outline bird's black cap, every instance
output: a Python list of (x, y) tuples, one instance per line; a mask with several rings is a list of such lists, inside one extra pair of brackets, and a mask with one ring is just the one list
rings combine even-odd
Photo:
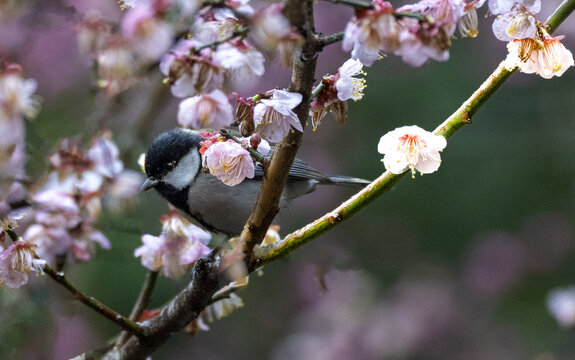
[(176, 129), (162, 134), (154, 140), (147, 150), (145, 157), (145, 170), (148, 177), (159, 179), (169, 172), (177, 163), (180, 159), (188, 153), (192, 147), (199, 148), (199, 142), (203, 140), (198, 133), (190, 130), (182, 129)]

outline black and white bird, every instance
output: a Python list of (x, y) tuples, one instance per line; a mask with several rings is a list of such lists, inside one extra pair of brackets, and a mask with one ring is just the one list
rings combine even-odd
[[(142, 186), (143, 191), (155, 188), (157, 192), (174, 206), (190, 221), (208, 231), (232, 237), (239, 235), (255, 203), (260, 190), (263, 174), (261, 167), (256, 166), (254, 178), (245, 180), (236, 186), (228, 186), (211, 174), (202, 171), (202, 156), (199, 151), (201, 147), (200, 142), (204, 140), (198, 131), (183, 129), (177, 129), (162, 134), (156, 138), (147, 150), (145, 157), (145, 169), (147, 178)], [(315, 170), (297, 158), (291, 167), (279, 206), (284, 207), (295, 198), (314, 191), (317, 184), (364, 186), (370, 181), (344, 176), (327, 176)]]

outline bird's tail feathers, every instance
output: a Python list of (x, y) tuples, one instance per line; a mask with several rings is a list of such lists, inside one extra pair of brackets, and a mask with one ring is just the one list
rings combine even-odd
[(334, 175), (336, 176), (329, 176), (329, 180), (331, 181), (331, 184), (346, 186), (355, 187), (362, 187), (370, 183), (371, 183), (371, 181), (354, 177), (342, 176)]

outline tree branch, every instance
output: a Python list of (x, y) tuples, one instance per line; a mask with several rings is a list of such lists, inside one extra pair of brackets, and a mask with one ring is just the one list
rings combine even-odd
[(196, 318), (210, 302), (214, 294), (224, 285), (226, 281), (219, 271), (220, 259), (217, 255), (220, 249), (216, 249), (206, 257), (197, 260), (192, 272), (192, 279), (188, 286), (177, 295), (172, 301), (162, 308), (161, 313), (152, 319), (142, 323), (143, 334), (129, 338), (123, 346), (112, 349), (103, 359), (121, 359), (125, 360), (132, 359), (145, 359), (160, 346), (175, 332), (179, 331)]
[[(293, 130), (285, 137), (281, 143), (277, 144), (271, 159), (265, 170), (261, 190), (256, 203), (242, 231), (241, 238), (245, 242), (246, 264), (250, 263), (254, 246), (260, 243), (273, 219), (279, 210), (278, 206), (283, 189), (286, 183), (288, 174), (302, 141), (303, 133)], [(300, 58), (295, 60), (292, 69), (292, 76), (288, 91), (302, 94), (302, 102), (294, 110), (304, 128), (308, 117), (309, 107), (315, 74), (317, 54), (321, 47), (314, 35), (313, 10), (313, 0), (294, 0), (288, 2), (286, 6), (286, 14), (291, 23), (303, 36), (305, 41), (302, 46)]]

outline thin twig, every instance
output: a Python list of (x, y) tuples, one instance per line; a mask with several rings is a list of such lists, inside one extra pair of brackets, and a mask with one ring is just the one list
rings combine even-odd
[[(149, 271), (147, 274), (143, 285), (137, 300), (133, 308), (129, 318), (131, 321), (136, 322), (140, 319), (144, 311), (150, 303), (152, 293), (156, 283), (158, 277), (159, 271)], [(120, 335), (117, 342), (117, 346), (119, 346), (126, 342), (129, 337), (130, 337), (130, 333), (123, 331)]]

